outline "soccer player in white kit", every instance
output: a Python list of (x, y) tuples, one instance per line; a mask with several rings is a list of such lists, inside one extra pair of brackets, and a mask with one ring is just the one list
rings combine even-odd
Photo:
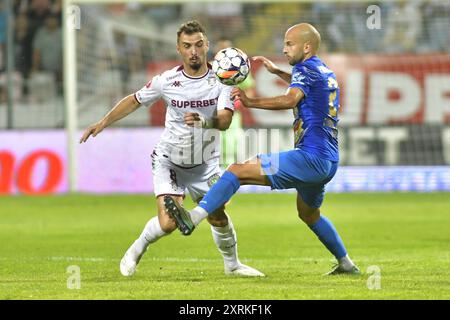
[[(164, 205), (164, 195), (170, 195), (181, 204), (183, 200), (185, 189), (188, 189), (193, 200), (198, 203), (221, 174), (219, 165), (220, 155), (218, 134), (214, 140), (214, 134), (218, 130), (226, 130), (231, 123), (234, 109), (230, 96), (232, 87), (219, 83), (207, 62), (207, 55), (209, 44), (203, 27), (196, 21), (189, 21), (182, 25), (177, 33), (177, 50), (183, 61), (182, 65), (156, 76), (140, 90), (124, 98), (100, 121), (88, 127), (79, 142), (85, 142), (91, 135), (94, 137), (108, 126), (139, 108), (141, 104), (150, 105), (162, 98), (167, 107), (164, 132), (152, 155), (152, 168), (158, 215), (149, 220), (138, 238), (127, 250), (120, 263), (120, 270), (123, 276), (130, 276), (134, 274), (138, 263), (150, 244), (177, 229), (175, 221), (166, 213)], [(225, 273), (229, 275), (252, 276), (265, 276), (261, 272), (241, 263), (238, 257), (236, 234), (231, 220), (222, 207), (209, 217), (213, 238), (224, 260)], [(196, 225), (202, 220), (192, 216), (192, 222)], [(202, 139), (209, 130), (211, 139)]]

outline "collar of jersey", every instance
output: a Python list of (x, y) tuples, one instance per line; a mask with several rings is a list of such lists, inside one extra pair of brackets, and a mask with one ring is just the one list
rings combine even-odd
[(208, 62), (207, 66), (207, 70), (205, 74), (198, 77), (193, 77), (186, 74), (184, 70), (183, 66), (182, 64), (179, 68), (184, 76), (190, 79), (192, 79), (196, 80), (201, 79), (208, 75), (211, 68), (210, 64)]
[(196, 80), (201, 79), (208, 75), (209, 71), (209, 68), (208, 70), (204, 75), (197, 77), (193, 77), (188, 75), (183, 71), (185, 70), (182, 70), (182, 74), (186, 77), (190, 79), (192, 79)]
[(298, 63), (298, 65), (302, 65), (309, 61), (316, 61), (320, 58), (316, 55), (314, 55), (312, 56), (307, 59), (303, 61)]

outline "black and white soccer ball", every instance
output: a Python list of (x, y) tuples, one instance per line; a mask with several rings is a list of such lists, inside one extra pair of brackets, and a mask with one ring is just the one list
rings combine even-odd
[(229, 47), (221, 50), (216, 54), (212, 63), (212, 69), (216, 76), (218, 80), (222, 83), (226, 85), (237, 85), (244, 81), (247, 77), (250, 71), (250, 62), (246, 54), (241, 50), (237, 48), (233, 47)]

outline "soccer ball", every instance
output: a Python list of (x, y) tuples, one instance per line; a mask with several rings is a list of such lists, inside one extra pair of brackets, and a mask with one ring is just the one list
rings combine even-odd
[(216, 54), (212, 63), (212, 69), (216, 76), (219, 81), (223, 84), (232, 86), (239, 84), (245, 80), (248, 75), (250, 71), (250, 62), (246, 54), (238, 48), (230, 47), (221, 50)]

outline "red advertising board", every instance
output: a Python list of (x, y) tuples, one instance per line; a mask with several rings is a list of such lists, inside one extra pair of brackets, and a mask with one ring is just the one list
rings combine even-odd
[[(374, 54), (366, 55), (325, 54), (320, 57), (336, 73), (341, 89), (341, 109), (340, 116), (342, 125), (355, 125), (378, 124), (382, 125), (403, 124), (419, 124), (424, 123), (443, 124), (450, 123), (450, 55), (446, 54), (411, 55), (378, 55)], [(260, 63), (252, 62), (252, 74), (255, 80), (257, 94), (261, 96), (269, 96), (281, 94), (286, 90), (287, 84), (277, 77), (268, 73)], [(273, 113), (266, 111), (247, 109), (243, 114), (244, 124), (248, 126), (289, 126), (292, 122), (292, 115), (289, 111)], [(151, 118), (151, 125), (164, 125), (165, 106), (160, 102), (150, 108)], [(178, 60), (164, 62), (152, 63), (148, 65), (149, 78), (179, 64)], [(287, 71), (291, 68), (282, 57), (276, 57), (272, 60)]]

